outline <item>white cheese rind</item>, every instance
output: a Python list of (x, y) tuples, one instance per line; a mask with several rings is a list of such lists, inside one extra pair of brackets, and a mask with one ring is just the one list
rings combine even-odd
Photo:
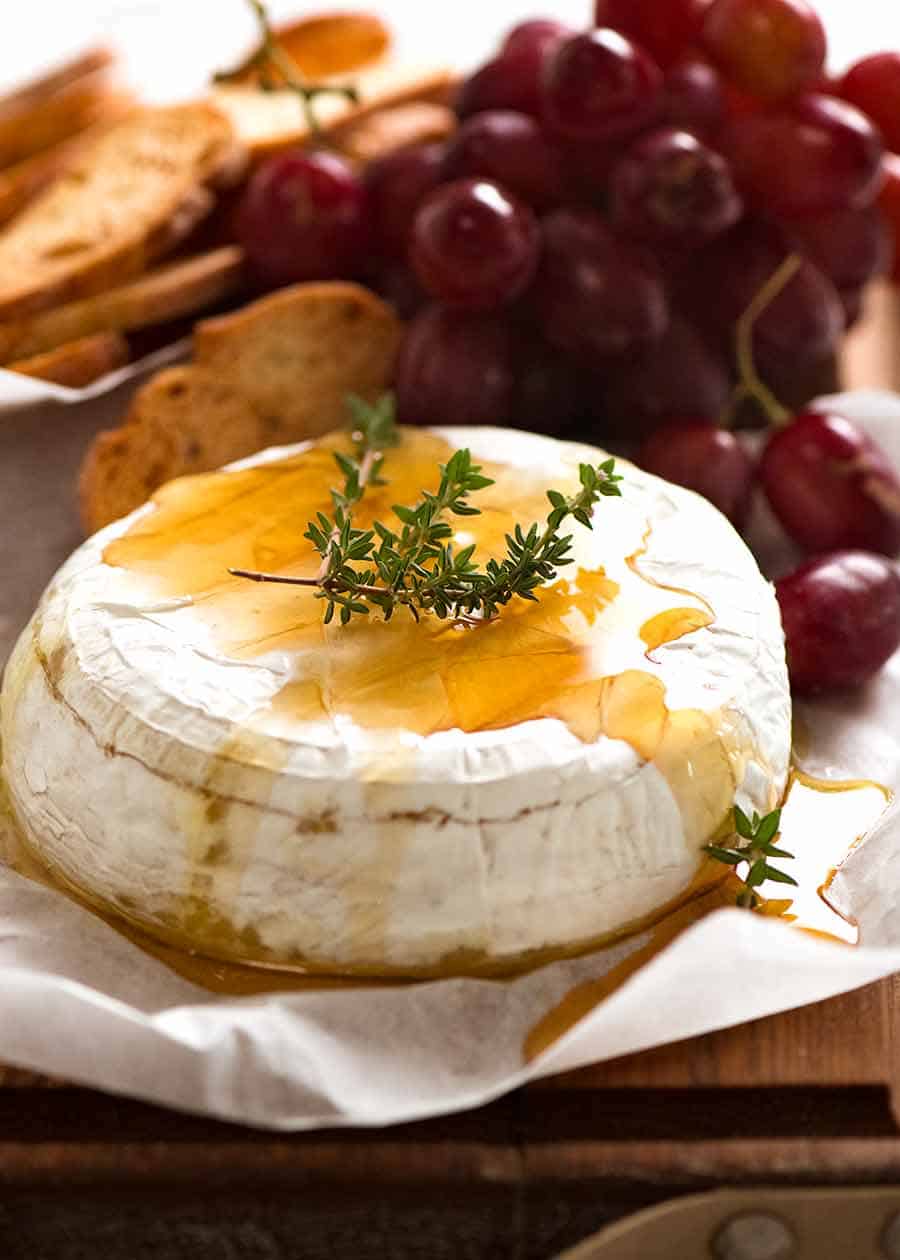
[[(289, 678), (295, 663), (276, 654), (251, 662), (224, 659), (204, 638), (190, 604), (152, 602), (140, 576), (103, 564), (103, 548), (130, 525), (131, 517), (84, 544), (57, 575), (10, 661), (1, 702), (5, 771), (15, 809), (31, 843), (51, 866), (102, 903), (204, 948), (347, 969), (425, 971), (453, 958), (506, 964), (535, 951), (569, 949), (641, 919), (682, 892), (698, 872), (701, 846), (718, 820), (705, 817), (702, 781), (687, 819), (662, 772), (619, 739), (583, 743), (559, 721), (544, 719), (475, 735), (452, 731), (426, 736), (363, 730), (349, 721), (278, 727), (250, 739), (246, 722)], [(644, 657), (644, 644), (610, 633), (610, 670), (651, 669), (666, 683), (668, 706), (719, 712), (741, 732), (748, 750), (737, 798), (762, 813), (785, 784), (790, 750), (790, 701), (777, 601), (746, 547), (727, 522), (705, 501), (626, 465), (625, 497), (602, 502), (597, 530), (578, 535), (579, 561), (625, 581), (624, 559), (653, 525), (639, 571), (660, 583), (685, 589), (713, 607), (716, 622)], [(440, 431), (478, 456), (552, 474), (576, 461), (601, 459), (600, 451), (509, 430)]]

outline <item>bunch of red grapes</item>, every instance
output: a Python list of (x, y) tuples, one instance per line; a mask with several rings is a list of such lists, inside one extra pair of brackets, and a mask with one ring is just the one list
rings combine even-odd
[(495, 56), (460, 85), (454, 103), (461, 127), (446, 143), (410, 146), (359, 170), (326, 150), (276, 156), (254, 176), (239, 212), (239, 235), (263, 284), (336, 277), (363, 279), (393, 302), (409, 323), (394, 379), (399, 416), (404, 423), (511, 425), (603, 444), (631, 443), (647, 469), (703, 493), (741, 528), (758, 485), (788, 534), (814, 558), (778, 585), (795, 690), (812, 691), (859, 684), (875, 673), (900, 644), (900, 478), (877, 446), (847, 419), (808, 411), (777, 424), (757, 461), (723, 419), (759, 423), (773, 416), (740, 373), (735, 354), (735, 326), (784, 260), (795, 255), (799, 265), (752, 323), (752, 368), (768, 393), (798, 404), (831, 384), (841, 334), (858, 319), (867, 282), (900, 266), (900, 155), (900, 63), (900, 52), (867, 58), (836, 82), (825, 75), (826, 39), (820, 19), (804, 0), (596, 0), (595, 27), (579, 33), (554, 20), (531, 20), (513, 29)]

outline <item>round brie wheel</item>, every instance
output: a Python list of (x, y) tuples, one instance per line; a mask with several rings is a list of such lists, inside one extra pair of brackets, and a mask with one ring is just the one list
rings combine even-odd
[[(491, 622), (468, 628), (426, 615), (418, 625), (402, 608), (388, 624), (377, 612), (324, 626), (322, 603), (310, 588), (245, 582), (228, 574), (231, 566), (313, 576), (319, 559), (302, 535), (315, 510), (329, 511), (328, 488), (340, 482), (332, 456), (350, 437), (332, 435), (314, 444), (268, 452), (219, 472), (169, 483), (147, 506), (84, 543), (53, 580), (8, 664), (2, 696), (2, 733), (8, 791), (27, 846), (58, 876), (99, 907), (168, 941), (213, 957), (339, 973), (413, 976), (503, 970), (586, 948), (645, 921), (689, 893), (703, 863), (702, 847), (727, 824), (734, 804), (763, 813), (778, 803), (789, 764), (791, 710), (782, 631), (775, 595), (739, 535), (707, 501), (619, 461), (622, 497), (601, 499), (590, 530), (572, 523), (573, 561), (531, 602), (516, 600)], [(476, 495), (481, 515), (451, 518), (457, 547), (477, 542), (479, 558), (504, 555), (504, 535), (518, 522), (544, 521), (547, 487), (574, 493), (580, 463), (606, 459), (598, 449), (517, 431), (481, 428), (407, 431), (385, 458), (387, 486), (370, 489), (354, 516), (364, 526), (437, 485), (437, 465), (464, 444), (496, 483)]]

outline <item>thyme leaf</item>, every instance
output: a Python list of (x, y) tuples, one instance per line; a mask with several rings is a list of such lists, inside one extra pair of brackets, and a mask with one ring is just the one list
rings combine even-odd
[(788, 873), (772, 865), (770, 858), (778, 860), (792, 859), (794, 855), (776, 845), (781, 819), (781, 810), (777, 809), (761, 818), (755, 811), (751, 819), (735, 804), (733, 817), (735, 837), (747, 843), (730, 846), (711, 844), (705, 846), (703, 851), (717, 861), (733, 868), (745, 863), (748, 869), (743, 881), (744, 886), (737, 895), (737, 905), (753, 909), (759, 904), (759, 898), (754, 890), (767, 881), (797, 886), (797, 881)]

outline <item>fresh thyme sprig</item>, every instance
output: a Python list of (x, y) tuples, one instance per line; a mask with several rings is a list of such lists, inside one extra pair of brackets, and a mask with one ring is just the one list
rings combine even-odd
[(359, 100), (358, 90), (352, 85), (316, 84), (307, 82), (293, 59), (278, 42), (263, 0), (248, 0), (260, 29), (260, 43), (250, 57), (234, 70), (216, 73), (215, 82), (224, 83), (242, 81), (253, 68), (259, 71), (259, 87), (265, 91), (290, 90), (297, 94), (301, 102), (307, 126), (312, 135), (319, 136), (322, 130), (315, 111), (315, 101), (320, 95), (339, 94), (355, 105)]
[(745, 840), (746, 844), (727, 847), (711, 844), (704, 847), (704, 851), (720, 863), (733, 867), (747, 862), (748, 870), (743, 882), (744, 886), (737, 898), (738, 907), (754, 908), (760, 903), (755, 889), (768, 880), (797, 887), (797, 882), (792, 876), (770, 864), (769, 859), (792, 859), (794, 855), (778, 847), (775, 842), (780, 828), (781, 810), (777, 809), (761, 818), (755, 811), (751, 820), (736, 804), (734, 808), (734, 827), (738, 837)]
[(351, 400), (356, 456), (334, 455), (345, 481), (342, 491), (332, 490), (334, 515), (319, 514), (305, 532), (322, 559), (314, 579), (234, 569), (232, 575), (256, 581), (316, 587), (317, 597), (326, 601), (324, 621), (329, 624), (339, 609), (342, 625), (354, 615), (368, 615), (374, 606), (389, 621), (398, 607), (406, 607), (417, 621), (422, 612), (468, 624), (492, 619), (515, 597), (534, 601), (536, 588), (555, 579), (559, 568), (572, 562), (571, 535), (561, 536), (558, 528), (570, 517), (592, 529), (592, 510), (601, 497), (621, 494), (613, 458), (596, 467), (580, 464), (580, 491), (569, 497), (554, 489), (546, 492), (551, 508), (543, 528), (535, 522), (526, 530), (519, 525), (506, 537), (507, 555), (501, 560), (491, 559), (482, 570), (476, 563), (474, 544), (455, 550), (448, 516), (466, 517), (480, 514), (468, 496), (492, 484), (465, 449), (456, 451), (441, 469), (437, 491), (426, 491), (414, 506), (395, 505), (393, 511), (403, 527), (398, 531), (377, 520), (369, 531), (354, 527), (352, 513), (368, 486), (386, 484), (381, 477), (385, 448), (397, 441), (392, 399), (387, 395), (372, 409), (360, 400)]

